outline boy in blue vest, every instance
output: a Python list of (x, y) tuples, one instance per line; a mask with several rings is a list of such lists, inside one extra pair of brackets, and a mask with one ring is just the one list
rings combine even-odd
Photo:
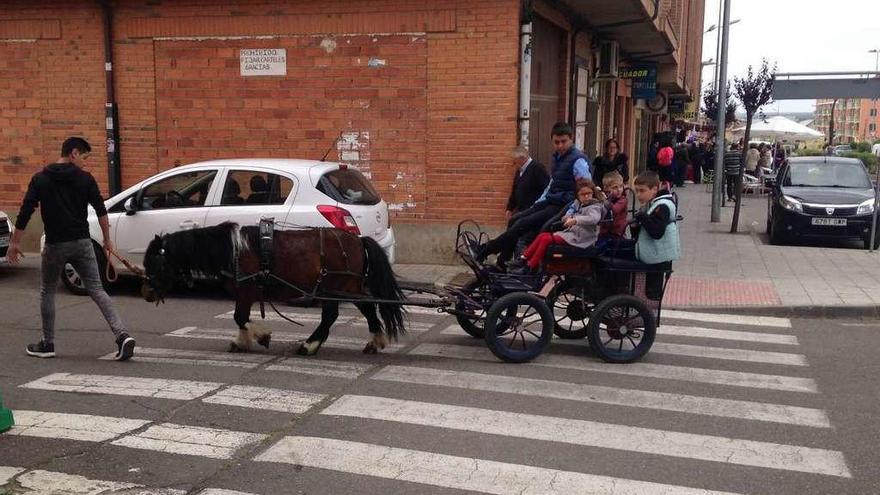
[(674, 198), (667, 189), (661, 189), (660, 179), (657, 173), (650, 171), (644, 171), (637, 176), (634, 182), (635, 194), (642, 206), (635, 214), (634, 218), (638, 226), (633, 235), (634, 241), (630, 241), (630, 245), (634, 244), (634, 252), (628, 253), (620, 253), (621, 257), (632, 257), (646, 264), (657, 264), (679, 260), (681, 253), (679, 234), (676, 221), (677, 209)]
[(472, 246), (476, 260), (482, 262), (491, 254), (501, 253), (500, 259), (510, 259), (520, 238), (539, 232), (541, 227), (575, 199), (576, 180), (591, 179), (590, 167), (588, 158), (574, 146), (572, 128), (566, 122), (558, 122), (553, 127), (551, 134), (555, 150), (550, 181), (543, 193), (531, 207), (513, 217), (509, 227), (505, 232), (483, 245)]

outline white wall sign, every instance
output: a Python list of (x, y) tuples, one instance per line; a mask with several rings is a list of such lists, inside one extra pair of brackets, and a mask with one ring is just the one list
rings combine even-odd
[(240, 75), (244, 77), (253, 76), (282, 76), (287, 74), (287, 68), (286, 49), (240, 49)]

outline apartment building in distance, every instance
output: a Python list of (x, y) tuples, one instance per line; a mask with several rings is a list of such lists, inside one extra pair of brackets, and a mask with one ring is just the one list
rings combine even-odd
[(838, 144), (867, 141), (872, 143), (880, 138), (880, 99), (854, 98), (841, 98), (834, 104), (834, 99), (823, 99), (817, 100), (814, 120), (811, 127), (822, 132), (827, 136), (829, 130), (832, 107), (834, 107), (834, 126), (835, 134), (833, 144)]

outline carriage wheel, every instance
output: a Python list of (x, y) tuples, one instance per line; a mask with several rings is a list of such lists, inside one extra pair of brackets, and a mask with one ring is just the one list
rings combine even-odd
[(465, 302), (460, 297), (455, 306), (456, 310), (468, 313), (467, 315), (461, 314), (455, 314), (456, 318), (459, 324), (465, 332), (475, 338), (482, 339), (485, 335), (484, 327), (485, 323), (486, 310), (490, 297), (488, 285), (477, 277), (468, 282), (461, 288), (461, 292), (467, 295), (481, 306), (478, 308), (473, 306), (470, 302)]
[(614, 363), (629, 363), (638, 360), (648, 352), (654, 341), (656, 330), (656, 321), (653, 313), (642, 300), (630, 295), (615, 295), (601, 301), (593, 311), (588, 326), (588, 336), (591, 348), (604, 361)]
[(554, 332), (557, 337), (564, 339), (582, 339), (586, 337), (588, 332), (587, 328), (590, 317), (595, 308), (595, 303), (585, 300), (584, 295), (585, 290), (581, 287), (575, 287), (564, 283), (551, 291), (546, 299), (546, 303), (552, 310), (555, 322)]
[(503, 361), (516, 363), (529, 361), (540, 355), (551, 341), (554, 321), (552, 312), (543, 299), (531, 294), (520, 291), (503, 296), (493, 303), (486, 314), (485, 337), (486, 343), (493, 354)]

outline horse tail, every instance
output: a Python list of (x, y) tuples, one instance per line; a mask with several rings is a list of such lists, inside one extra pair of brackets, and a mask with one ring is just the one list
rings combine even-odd
[[(398, 284), (386, 253), (376, 241), (369, 237), (362, 237), (361, 240), (363, 244), (367, 259), (366, 274), (366, 281), (372, 297), (388, 300), (404, 301), (404, 295)], [(384, 324), (385, 330), (389, 337), (396, 340), (399, 334), (405, 334), (404, 318), (405, 312), (401, 304), (378, 304), (379, 312)]]

